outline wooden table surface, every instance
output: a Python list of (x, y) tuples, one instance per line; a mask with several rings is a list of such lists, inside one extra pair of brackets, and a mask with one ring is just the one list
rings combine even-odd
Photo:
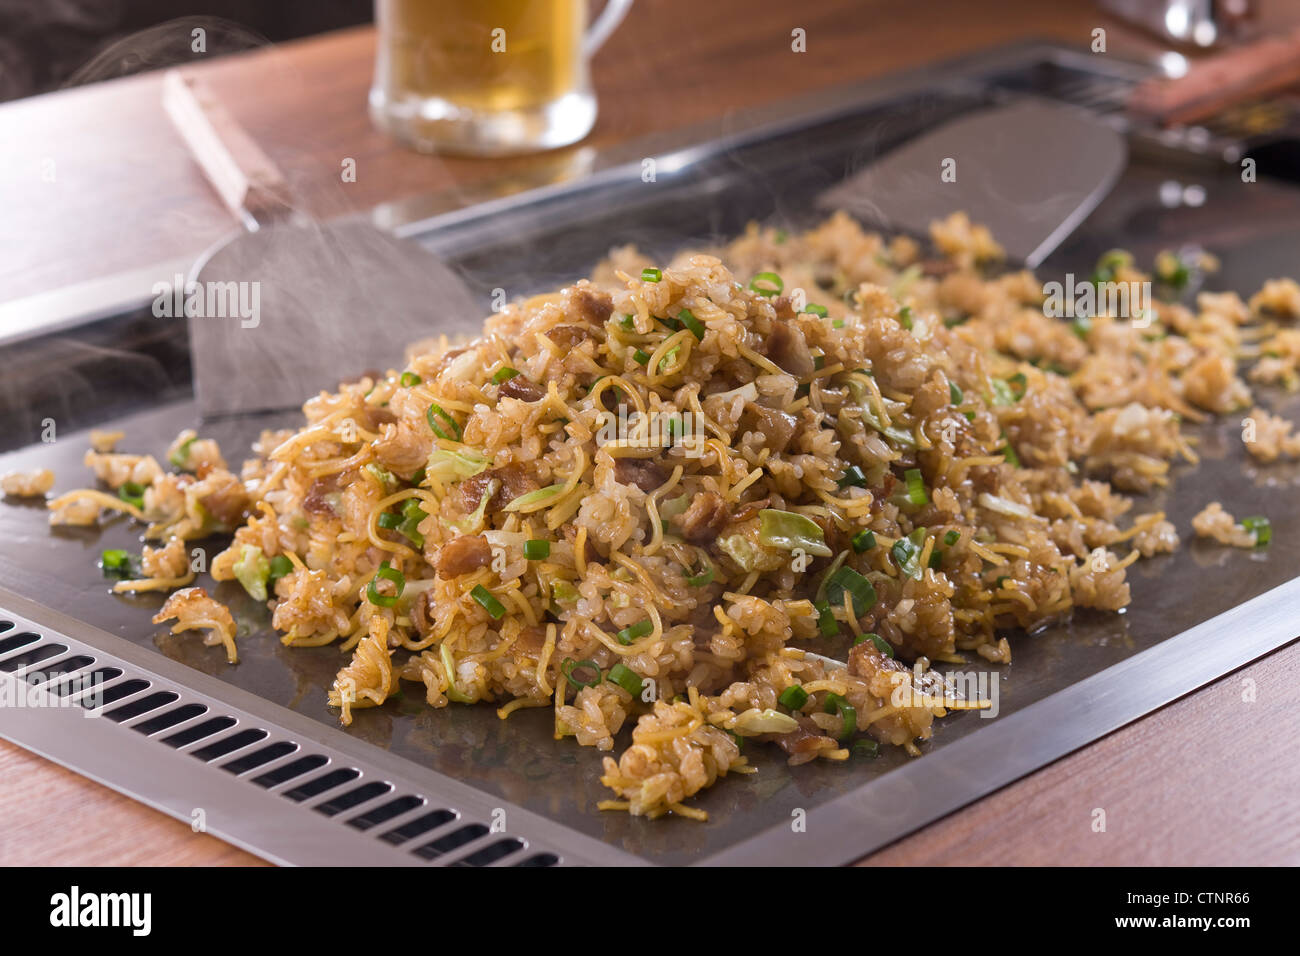
[[(586, 161), (589, 151), (780, 99), (1028, 38), (1052, 38), (1084, 47), (1096, 27), (1106, 28), (1109, 52), (1136, 57), (1160, 52), (1160, 43), (1104, 15), (1086, 0), (1013, 0), (995, 5), (958, 0), (777, 2), (773, 0), (641, 0), (594, 61), (593, 74), (602, 109), (594, 133), (578, 147), (541, 157), (493, 162), (436, 158), (405, 151), (370, 127), (364, 106), (373, 58), (373, 33), (366, 27), (196, 65), (241, 123), (288, 174), (299, 204), (319, 217), (364, 209), (379, 203), (513, 176), (521, 183), (543, 183)], [(1300, 862), (1300, 743), (1294, 706), (1300, 674), (1300, 645), (1291, 644), (867, 858), (867, 864), (1252, 864)], [(198, 252), (232, 229), (233, 222), (202, 179), (159, 109), (159, 74), (153, 73), (0, 105), (0, 302)], [(11, 745), (0, 741), (0, 864), (259, 864), (257, 858)], [(789, 34), (798, 26), (807, 32), (807, 54), (792, 54)], [(356, 160), (357, 182), (342, 183), (339, 171), (345, 158)], [(1091, 828), (1095, 808), (1107, 811), (1106, 833)], [(1254, 681), (1254, 701), (1242, 699), (1246, 681)]]

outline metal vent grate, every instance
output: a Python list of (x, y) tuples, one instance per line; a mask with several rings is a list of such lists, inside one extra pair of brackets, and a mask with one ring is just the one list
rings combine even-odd
[[(258, 814), (258, 801), (272, 801), (312, 811), (307, 829), (332, 828), (335, 836), (363, 837), (391, 862), (465, 866), (556, 866), (563, 857), (517, 834), (493, 830), (489, 822), (345, 754), (311, 740), (298, 739), (274, 724), (203, 696), (75, 640), (47, 637), (33, 623), (0, 617), (0, 680), (16, 681), (63, 704), (48, 711), (130, 730), (165, 759), (194, 761), (238, 782), (247, 793), (246, 812)], [(241, 820), (224, 821), (222, 836), (265, 853), (265, 838), (239, 839)], [(25, 742), (3, 721), (3, 735)], [(57, 748), (32, 748), (60, 760)], [(24, 708), (5, 708), (3, 716), (11, 718)], [(297, 859), (289, 852), (282, 862), (323, 862)], [(342, 848), (336, 863), (351, 862)], [(192, 799), (203, 804), (198, 787)]]

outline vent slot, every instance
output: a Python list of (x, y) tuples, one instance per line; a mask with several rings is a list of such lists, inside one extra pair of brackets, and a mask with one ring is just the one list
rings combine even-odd
[[(69, 647), (59, 644), (42, 645), (8, 659), (0, 664), (0, 672), (12, 672), (22, 669), (67, 652)], [(26, 635), (18, 635), (15, 637), (22, 637)], [(31, 635), (35, 639), (37, 635)]]
[[(83, 703), (96, 705), (94, 690), (122, 675), (122, 670), (115, 668), (109, 667), (94, 670), (84, 677), (84, 681), (62, 681), (49, 688), (50, 692), (61, 697), (65, 697), (71, 694), (91, 689), (92, 691)], [(109, 691), (104, 691), (105, 697)]]
[(64, 659), (39, 672), (27, 676), (28, 683), (37, 686), (48, 683), (68, 674), (76, 672), (94, 663), (94, 658), (82, 654)]
[(383, 804), (367, 812), (347, 821), (348, 825), (360, 830), (366, 830), (395, 818), (424, 804), (423, 799), (415, 796), (404, 796)]
[[(128, 703), (117, 709), (106, 714), (109, 719), (119, 723), (142, 715), (174, 702), (179, 699), (179, 695), (170, 691), (161, 691)], [(151, 686), (146, 682), (140, 682), (146, 687)]]
[(186, 704), (135, 725), (132, 729), (149, 736), (206, 713), (207, 707), (197, 704)]
[(176, 748), (183, 747), (195, 742), (206, 738), (235, 725), (236, 719), (227, 715), (210, 719), (163, 739), (163, 743)]
[(450, 810), (440, 809), (420, 817), (382, 835), (382, 839), (392, 844), (397, 845), (424, 834), (458, 818), (456, 814)]
[(7, 620), (0, 620), (0, 633), (3, 633), (11, 629), (15, 626), (14, 622)]
[(412, 851), (416, 855), (424, 859), (429, 860), (439, 857), (471, 842), (488, 833), (489, 829), (484, 825), (475, 823), (457, 829), (427, 844), (421, 846)]
[(194, 752), (194, 756), (206, 763), (212, 761), (264, 739), (268, 736), (268, 732), (259, 728), (245, 730), (218, 741), (212, 743)]
[(362, 804), (381, 795), (388, 793), (393, 789), (392, 785), (385, 782), (373, 781), (334, 797), (314, 808), (319, 812), (328, 816), (332, 816)]
[(285, 741), (279, 741), (238, 758), (226, 764), (222, 765), (222, 769), (237, 775), (241, 775), (296, 751), (299, 747), (293, 743)]
[(260, 786), (268, 789), (302, 776), (328, 763), (328, 758), (321, 755), (312, 754), (300, 758), (281, 767), (275, 768), (255, 778), (253, 782)]
[[(28, 632), (23, 632), (0, 640), (0, 655), (5, 655), (17, 649), (39, 640), (39, 635)], [(11, 622), (5, 622), (11, 627), (13, 626)], [(10, 628), (0, 629), (0, 631), (7, 630)]]
[(558, 865), (560, 861), (559, 857), (554, 854), (548, 853), (542, 853), (530, 857), (516, 864), (517, 867), (549, 867)]
[(298, 802), (327, 792), (347, 782), (360, 777), (360, 771), (350, 768), (341, 768), (299, 785), (283, 794), (289, 799)]
[(150, 687), (150, 682), (140, 679), (129, 679), (105, 689), (102, 694), (100, 704), (105, 707)]
[(487, 866), (502, 859), (525, 847), (524, 841), (512, 837), (499, 840), (456, 862), (454, 866), (465, 866), (478, 867)]

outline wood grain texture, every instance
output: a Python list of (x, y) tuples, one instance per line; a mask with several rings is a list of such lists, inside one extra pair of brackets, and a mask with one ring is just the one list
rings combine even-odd
[[(827, 0), (798, 4), (766, 0), (642, 0), (596, 59), (593, 71), (602, 111), (593, 135), (578, 147), (536, 158), (484, 161), (442, 159), (405, 151), (371, 128), (364, 107), (373, 56), (373, 33), (360, 29), (194, 66), (282, 171), (302, 206), (317, 216), (367, 208), (377, 203), (511, 175), (537, 182), (596, 149), (760, 104), (1033, 36), (1084, 44), (1094, 26), (1106, 27), (1112, 53), (1153, 53), (1159, 45), (1100, 14), (1087, 0), (1012, 0), (996, 5), (957, 0)], [(1300, 813), (1293, 795), (1300, 783), (1300, 737), (1294, 705), (1300, 669), (1300, 645), (1292, 645), (1097, 742), (866, 859), (867, 864), (1196, 863), (1300, 862)], [(161, 111), (160, 73), (0, 105), (0, 301), (200, 251), (235, 227)], [(8, 743), (0, 742), (0, 864), (178, 865), (255, 864), (256, 858)], [(808, 31), (808, 54), (792, 55), (788, 36), (796, 25)], [(358, 182), (342, 184), (339, 164), (347, 157), (357, 160)], [(1091, 832), (1091, 812), (1106, 809), (1107, 833)], [(1255, 704), (1240, 701), (1244, 678), (1259, 687)]]

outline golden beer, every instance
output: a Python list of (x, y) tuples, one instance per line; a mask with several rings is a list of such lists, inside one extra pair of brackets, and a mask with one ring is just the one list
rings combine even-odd
[(591, 34), (587, 34), (587, 0), (376, 0), (376, 19), (379, 35), (374, 84), (370, 96), (371, 112), (377, 124), (416, 149), (489, 155), (531, 151), (567, 145), (584, 137), (595, 121), (596, 107), (589, 80), (588, 56), (625, 13), (630, 0), (608, 3)]

